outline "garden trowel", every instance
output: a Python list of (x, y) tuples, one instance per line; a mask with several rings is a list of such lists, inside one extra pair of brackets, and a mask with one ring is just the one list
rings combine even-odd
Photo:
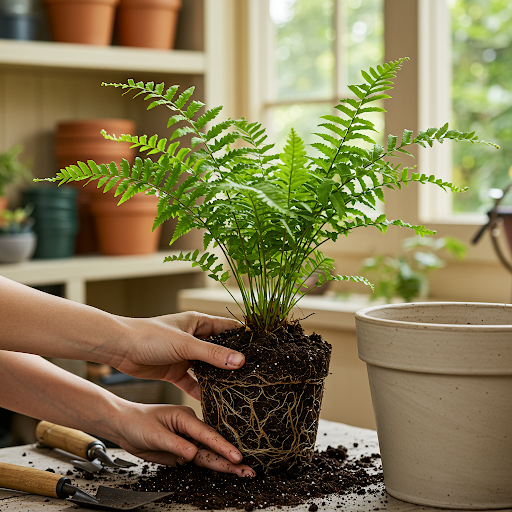
[(141, 492), (100, 486), (95, 496), (84, 491), (72, 484), (70, 479), (58, 474), (42, 470), (0, 462), (0, 487), (45, 496), (64, 499), (82, 506), (118, 510), (130, 510), (172, 494), (168, 492)]
[(136, 464), (119, 458), (112, 460), (107, 454), (106, 448), (105, 444), (96, 438), (81, 431), (43, 421), (36, 426), (36, 437), (40, 444), (46, 446), (63, 450), (82, 458), (79, 460), (71, 460), (72, 464), (79, 469), (89, 472), (98, 472), (105, 466), (121, 468), (126, 468), (136, 466)]

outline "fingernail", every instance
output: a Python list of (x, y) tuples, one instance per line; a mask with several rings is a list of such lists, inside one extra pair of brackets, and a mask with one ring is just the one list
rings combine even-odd
[(241, 365), (244, 360), (244, 358), (243, 354), (236, 352), (232, 352), (228, 358), (227, 362), (230, 366), (234, 366), (237, 367)]
[(246, 471), (243, 475), (244, 478), (253, 478), (257, 475), (256, 474), (255, 472), (251, 470), (252, 471)]
[(235, 461), (233, 462), (239, 463), (242, 459), (243, 458), (241, 454), (239, 452), (232, 451), (230, 452), (232, 455), (232, 459)]

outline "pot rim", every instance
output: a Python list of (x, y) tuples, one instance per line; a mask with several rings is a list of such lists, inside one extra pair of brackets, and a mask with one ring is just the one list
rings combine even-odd
[[(438, 301), (440, 302), (420, 302), (379, 305), (367, 307), (357, 311), (355, 315), (356, 321), (377, 325), (406, 329), (415, 329), (447, 331), (468, 332), (480, 331), (507, 332), (512, 331), (512, 304), (502, 303), (468, 302)], [(405, 311), (409, 309), (418, 308), (418, 306), (426, 309), (436, 307), (445, 307), (449, 308), (454, 307), (493, 308), (508, 309), (511, 314), (511, 324), (465, 324), (428, 322), (428, 320), (422, 322), (374, 317), (370, 313), (380, 310), (388, 310), (392, 309)], [(426, 312), (426, 318), (429, 314)]]
[(104, 4), (108, 6), (116, 6), (120, 0), (81, 0), (77, 1), (63, 0), (43, 0), (43, 3), (51, 5), (56, 4), (66, 4), (70, 6), (89, 4)]
[(130, 9), (163, 9), (167, 10), (176, 11), (180, 10), (182, 6), (182, 0), (120, 0), (119, 9), (122, 10), (127, 8)]
[(21, 233), (0, 233), (0, 240), (9, 242), (22, 240), (24, 239), (31, 240), (36, 237), (36, 233), (33, 230)]

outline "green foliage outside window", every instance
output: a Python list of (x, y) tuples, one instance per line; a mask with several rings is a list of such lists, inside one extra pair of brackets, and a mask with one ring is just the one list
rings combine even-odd
[(453, 197), (453, 212), (485, 212), (493, 205), (488, 193), (490, 188), (504, 188), (510, 181), (509, 171), (512, 165), (512, 6), (508, 0), (451, 0), (453, 47), (453, 84), (452, 91), (454, 128), (463, 131), (477, 131), (482, 138), (495, 141), (502, 149), (498, 152), (492, 152), (484, 146), (456, 145), (453, 149), (453, 180), (459, 187), (468, 187), (468, 193)]
[[(341, 0), (336, 4), (335, 0), (270, 0), (269, 4), (272, 34), (269, 38), (271, 49), (271, 61), (268, 66), (272, 89), (276, 92), (267, 99), (274, 105), (269, 110), (269, 125), (275, 136), (276, 146), (281, 149), (285, 145), (289, 131), (293, 127), (302, 135), (307, 146), (315, 141), (309, 129), (323, 113), (336, 104), (339, 91), (343, 90), (343, 96), (348, 95), (347, 85), (360, 80), (360, 69), (374, 67), (383, 61), (383, 0)], [(383, 124), (383, 113), (372, 113), (371, 119), (381, 134)], [(340, 33), (336, 33), (336, 8), (341, 9)]]

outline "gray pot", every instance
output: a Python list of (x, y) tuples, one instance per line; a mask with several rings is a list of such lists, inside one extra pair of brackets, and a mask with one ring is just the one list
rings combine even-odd
[(0, 263), (16, 263), (25, 261), (31, 258), (35, 251), (37, 238), (34, 232), (30, 232), (26, 233), (6, 234), (0, 234)]
[(34, 10), (34, 0), (0, 0), (0, 12), (5, 14), (18, 15), (24, 15), (33, 14)]

